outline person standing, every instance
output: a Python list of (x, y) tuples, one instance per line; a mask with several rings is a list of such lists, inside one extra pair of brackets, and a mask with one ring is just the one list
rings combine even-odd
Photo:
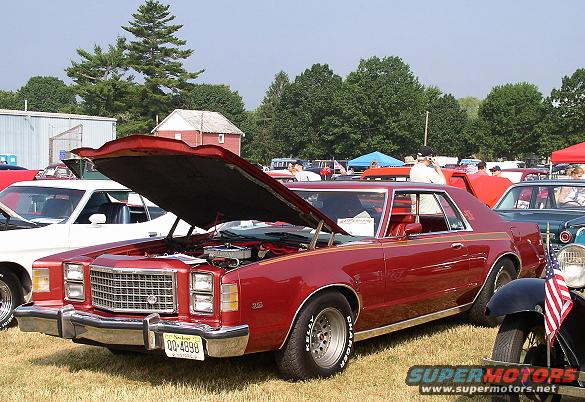
[(485, 162), (484, 161), (480, 161), (477, 165), (478, 171), (473, 174), (480, 175), (489, 175), (486, 168), (487, 166)]
[(492, 176), (497, 177), (501, 177), (502, 170), (501, 170), (500, 166), (496, 165), (489, 169), (489, 172), (490, 170)]
[(299, 181), (311, 181), (311, 180), (307, 174), (308, 173), (304, 171), (304, 166), (302, 161), (301, 160), (297, 160), (294, 164), (295, 176), (296, 180)]
[(446, 184), (446, 179), (442, 170), (433, 158), (434, 154), (432, 148), (428, 146), (421, 146), (417, 155), (417, 163), (410, 169), (410, 180), (413, 182), (417, 182), (441, 184)]

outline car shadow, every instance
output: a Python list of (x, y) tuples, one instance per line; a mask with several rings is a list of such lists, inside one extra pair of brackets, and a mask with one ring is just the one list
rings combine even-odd
[[(275, 379), (280, 379), (272, 353), (261, 353), (223, 359), (208, 358), (202, 362), (198, 361), (168, 358), (162, 354), (127, 353), (114, 355), (105, 348), (80, 345), (40, 358), (33, 359), (32, 364), (56, 367), (63, 367), (72, 372), (89, 371), (104, 373), (110, 376), (124, 378), (125, 380), (142, 382), (158, 385), (164, 384), (201, 387), (214, 394), (230, 391), (241, 390), (251, 385)], [(373, 354), (390, 347), (397, 347), (415, 337), (426, 336), (444, 332), (456, 326), (466, 323), (464, 318), (450, 317), (383, 336), (356, 343), (355, 354), (361, 356)], [(478, 356), (478, 360), (483, 356)]]

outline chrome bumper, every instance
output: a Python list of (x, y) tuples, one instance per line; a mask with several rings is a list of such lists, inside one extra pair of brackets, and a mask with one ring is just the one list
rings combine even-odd
[(207, 325), (162, 320), (158, 314), (152, 314), (142, 319), (138, 318), (117, 318), (105, 317), (75, 310), (73, 306), (69, 305), (59, 309), (35, 306), (30, 304), (26, 304), (17, 308), (14, 313), (21, 331), (26, 332), (39, 332), (58, 337), (83, 341), (89, 341), (107, 346), (142, 346), (147, 350), (164, 350), (163, 333), (169, 333), (200, 336), (204, 341), (207, 356), (215, 357), (225, 357), (242, 355), (246, 348), (249, 336), (248, 326), (244, 325), (214, 329)]

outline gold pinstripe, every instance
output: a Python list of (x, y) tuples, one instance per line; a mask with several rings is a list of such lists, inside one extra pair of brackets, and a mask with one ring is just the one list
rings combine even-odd
[[(259, 262), (259, 265), (268, 265), (292, 259), (301, 258), (308, 256), (312, 256), (339, 252), (365, 250), (375, 248), (392, 248), (413, 245), (436, 244), (450, 242), (454, 241), (452, 234), (429, 239), (410, 239), (384, 244), (362, 244), (336, 248), (332, 248), (310, 251), (303, 253), (295, 254), (279, 257), (269, 260)], [(468, 241), (487, 240), (511, 240), (510, 234), (503, 232), (492, 232), (490, 233), (482, 233), (478, 234), (474, 233), (466, 234), (462, 234), (460, 240), (464, 242)]]

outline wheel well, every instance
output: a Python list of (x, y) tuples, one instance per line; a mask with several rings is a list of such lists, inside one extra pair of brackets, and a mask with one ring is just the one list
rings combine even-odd
[(514, 254), (505, 254), (498, 259), (498, 261), (506, 259), (510, 260), (513, 264), (517, 275), (519, 274), (521, 268), (521, 264), (520, 260), (518, 256)]
[(5, 272), (12, 273), (18, 278), (24, 290), (23, 294), (26, 296), (32, 289), (32, 282), (30, 276), (28, 272), (25, 268), (18, 264), (13, 262), (0, 262), (0, 270)]
[(354, 317), (355, 319), (359, 315), (360, 303), (357, 294), (353, 289), (348, 287), (345, 285), (332, 285), (320, 289), (314, 293), (307, 299), (304, 301), (303, 306), (307, 304), (310, 300), (323, 293), (331, 291), (337, 291), (345, 297), (349, 304)]

